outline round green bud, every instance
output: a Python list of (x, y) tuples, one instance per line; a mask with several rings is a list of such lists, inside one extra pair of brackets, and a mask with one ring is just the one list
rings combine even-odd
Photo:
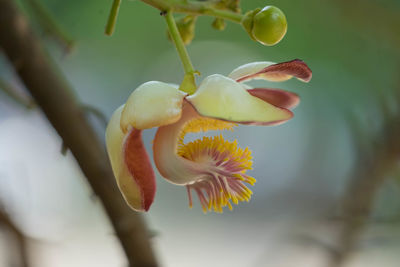
[(283, 38), (286, 33), (287, 29), (287, 23), (286, 18), (283, 12), (279, 9), (273, 6), (267, 6), (262, 9), (258, 8), (250, 11), (245, 14), (241, 22), (242, 25), (248, 33), (252, 39), (265, 45), (271, 46), (276, 44)]
[(267, 6), (254, 15), (252, 29), (251, 33), (254, 38), (259, 42), (265, 45), (271, 46), (277, 44), (285, 35), (287, 31), (287, 23), (286, 18), (283, 12), (279, 8), (272, 6)]

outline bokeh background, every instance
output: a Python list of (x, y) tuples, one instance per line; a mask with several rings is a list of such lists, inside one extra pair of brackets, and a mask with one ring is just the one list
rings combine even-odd
[[(156, 199), (150, 211), (144, 216), (152, 235), (151, 240), (160, 264), (167, 267), (228, 266), (320, 267), (327, 266), (366, 267), (373, 266), (398, 267), (400, 260), (400, 209), (399, 162), (390, 147), (395, 147), (399, 136), (400, 46), (400, 2), (396, 0), (339, 0), (269, 1), (242, 1), (242, 11), (273, 4), (284, 11), (288, 20), (288, 34), (277, 46), (266, 47), (251, 40), (239, 25), (230, 22), (224, 32), (211, 28), (212, 18), (202, 17), (198, 19), (195, 38), (188, 50), (195, 66), (202, 74), (198, 81), (212, 73), (226, 74), (243, 63), (268, 60), (278, 62), (299, 58), (305, 61), (313, 71), (313, 79), (307, 84), (294, 80), (278, 84), (257, 81), (251, 84), (287, 89), (301, 95), (301, 104), (296, 108), (294, 119), (279, 127), (237, 127), (235, 131), (223, 134), (230, 140), (237, 138), (241, 146), (252, 148), (255, 168), (249, 174), (257, 178), (252, 200), (222, 214), (203, 214), (197, 202), (192, 210), (188, 208), (186, 189), (167, 183), (158, 174)], [(60, 153), (62, 141), (38, 108), (26, 109), (0, 90), (0, 201), (4, 209), (28, 238), (31, 265), (47, 267), (94, 266), (126, 266), (126, 260), (107, 218), (70, 152), (64, 156)], [(179, 84), (183, 73), (177, 53), (166, 37), (166, 25), (158, 11), (140, 1), (123, 1), (115, 33), (111, 38), (103, 34), (111, 0), (83, 1), (40, 0), (60, 27), (75, 43), (70, 53), (42, 31), (38, 31), (51, 56), (62, 70), (83, 104), (93, 107), (109, 118), (114, 110), (121, 105), (138, 85), (150, 79)], [(12, 84), (22, 96), (26, 91), (4, 56), (0, 54), (0, 78)], [(14, 261), (9, 233), (4, 229), (0, 234), (0, 266), (11, 266)], [(106, 125), (97, 117), (88, 114), (101, 139)], [(150, 152), (155, 129), (145, 131), (144, 141)], [(18, 4), (34, 19), (25, 2), (21, 0)], [(359, 206), (368, 215), (360, 216), (356, 211)], [(361, 217), (355, 224), (351, 217)]]

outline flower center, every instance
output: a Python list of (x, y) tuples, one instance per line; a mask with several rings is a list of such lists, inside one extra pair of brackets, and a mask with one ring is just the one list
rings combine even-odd
[(186, 184), (189, 200), (189, 206), (192, 207), (192, 199), (191, 190), (196, 191), (204, 212), (212, 209), (216, 212), (222, 212), (222, 208), (226, 206), (232, 211), (231, 199), (234, 204), (238, 204), (239, 201), (249, 201), (253, 192), (244, 185), (245, 182), (253, 186), (256, 180), (245, 173), (247, 170), (252, 169), (251, 152), (248, 148), (242, 149), (237, 146), (237, 139), (233, 142), (225, 141), (222, 136), (206, 137), (184, 144), (184, 138), (187, 133), (205, 132), (211, 130), (231, 130), (237, 124), (215, 119), (200, 117), (196, 117), (185, 124), (180, 133), (178, 144), (177, 154), (186, 159), (203, 165), (206, 171), (206, 175), (192, 183)]

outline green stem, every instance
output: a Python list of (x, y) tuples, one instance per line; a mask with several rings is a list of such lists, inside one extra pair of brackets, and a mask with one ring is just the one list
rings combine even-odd
[(217, 4), (214, 2), (202, 2), (175, 0), (141, 0), (144, 2), (162, 11), (168, 10), (172, 10), (176, 13), (187, 13), (195, 15), (202, 15), (211, 16), (228, 20), (232, 21), (240, 24), (244, 16), (243, 14), (239, 14), (232, 11), (220, 9), (214, 6)]
[(166, 21), (169, 31), (171, 38), (176, 48), (182, 62), (185, 74), (182, 82), (179, 89), (182, 91), (189, 93), (187, 94), (192, 94), (196, 91), (196, 87), (194, 74), (196, 73), (192, 64), (189, 56), (183, 41), (176, 24), (175, 20), (173, 16), (173, 12), (169, 10), (165, 15)]
[(174, 14), (170, 11), (169, 10), (165, 16), (171, 38), (173, 41), (180, 57), (184, 68), (185, 74), (192, 74), (194, 73), (194, 69), (190, 59), (187, 51), (180, 34), (174, 19), (173, 15)]
[(240, 14), (225, 10), (215, 9), (209, 9), (204, 12), (204, 15), (214, 16), (215, 17), (224, 19), (232, 21), (240, 24), (244, 16), (243, 14)]
[(106, 35), (111, 36), (114, 32), (117, 18), (119, 10), (120, 4), (121, 4), (121, 0), (114, 0), (113, 2), (109, 16), (106, 27), (105, 32)]

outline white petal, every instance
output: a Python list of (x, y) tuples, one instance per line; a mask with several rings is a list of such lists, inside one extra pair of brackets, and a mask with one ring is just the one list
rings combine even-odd
[(233, 70), (228, 76), (230, 78), (234, 80), (237, 80), (243, 77), (254, 74), (271, 65), (275, 64), (274, 62), (264, 61), (260, 62), (254, 62), (242, 65)]
[(216, 74), (208, 77), (202, 82), (195, 94), (187, 97), (186, 98), (202, 116), (206, 116), (231, 121), (245, 123), (254, 122), (255, 124), (260, 123), (269, 123), (286, 120), (292, 117), (292, 113), (288, 110), (276, 107), (248, 93), (241, 84), (231, 79), (221, 75)]
[(182, 102), (186, 94), (173, 85), (156, 81), (151, 81), (143, 84), (133, 91), (128, 99), (122, 112), (121, 121), (121, 127), (126, 133), (130, 126), (139, 129), (145, 129), (170, 124), (176, 122), (181, 117), (182, 107)]

